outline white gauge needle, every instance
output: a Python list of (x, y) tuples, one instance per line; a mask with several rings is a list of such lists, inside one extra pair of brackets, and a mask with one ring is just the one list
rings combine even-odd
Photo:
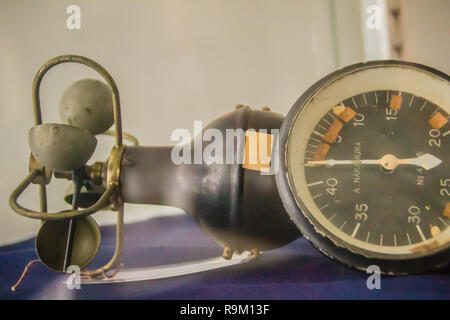
[(306, 166), (326, 165), (330, 166), (339, 165), (358, 165), (362, 164), (369, 165), (380, 165), (388, 170), (393, 170), (399, 165), (415, 165), (423, 168), (429, 170), (439, 165), (442, 161), (436, 157), (427, 153), (423, 155), (415, 158), (400, 159), (395, 156), (391, 154), (384, 155), (382, 158), (375, 160), (334, 160), (334, 159), (319, 161), (307, 161)]

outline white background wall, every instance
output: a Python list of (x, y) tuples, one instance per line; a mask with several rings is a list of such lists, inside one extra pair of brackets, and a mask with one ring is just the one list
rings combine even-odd
[[(27, 140), (28, 131), (33, 125), (31, 86), (35, 73), (42, 63), (55, 56), (69, 53), (87, 56), (102, 64), (114, 77), (120, 89), (124, 130), (137, 136), (143, 145), (170, 145), (170, 134), (176, 128), (182, 127), (192, 130), (193, 120), (202, 120), (206, 123), (220, 115), (232, 110), (236, 104), (242, 103), (257, 108), (268, 105), (275, 111), (285, 114), (302, 92), (321, 77), (339, 67), (364, 60), (361, 8), (359, 0), (247, 0), (154, 0), (150, 1), (86, 0), (57, 1), (43, 0), (1, 0), (0, 5), (0, 136), (2, 164), (0, 168), (0, 243), (21, 238), (34, 233), (40, 223), (16, 215), (8, 206), (8, 198), (11, 191), (27, 173), (29, 151)], [(411, 21), (408, 36), (409, 59), (429, 63), (449, 73), (448, 46), (450, 1), (441, 0), (427, 1), (412, 1), (407, 2)], [(97, 77), (94, 73), (78, 65), (65, 65), (54, 68), (45, 78), (41, 90), (44, 122), (57, 122), (59, 98), (64, 89), (72, 82), (84, 77)], [(67, 209), (61, 198), (68, 182), (54, 180), (48, 189), (50, 210)], [(66, 9), (71, 3), (81, 7), (81, 30), (67, 30), (66, 25)], [(105, 160), (113, 140), (100, 138), (100, 145), (92, 160)], [(30, 207), (38, 208), (36, 188), (22, 196), (21, 203)], [(147, 207), (137, 207), (131, 214), (143, 216), (152, 211)]]
[(450, 50), (450, 0), (434, 0), (430, 1), (416, 0), (403, 0), (404, 5), (403, 8), (405, 17), (404, 22), (403, 29), (405, 52), (404, 59), (416, 61), (432, 66), (450, 75), (450, 60), (449, 56)]

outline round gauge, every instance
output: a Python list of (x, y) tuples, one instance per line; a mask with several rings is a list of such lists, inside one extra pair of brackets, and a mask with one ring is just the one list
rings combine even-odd
[(283, 123), (280, 136), (280, 168), (276, 177), (282, 200), (289, 214), (306, 238), (323, 253), (348, 265), (364, 270), (370, 265), (378, 265), (383, 273), (400, 274), (420, 272), (444, 266), (450, 261), (450, 122), (450, 89), (449, 76), (426, 66), (401, 61), (374, 61), (344, 68), (324, 78), (310, 88), (294, 105)]

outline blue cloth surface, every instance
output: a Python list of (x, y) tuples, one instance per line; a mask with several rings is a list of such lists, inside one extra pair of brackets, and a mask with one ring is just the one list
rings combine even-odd
[[(450, 276), (449, 269), (430, 274), (401, 277), (381, 277), (381, 290), (368, 290), (366, 284), (367, 274), (349, 269), (320, 254), (304, 239), (300, 239), (280, 249), (264, 252), (258, 261), (190, 275), (165, 279), (115, 284), (83, 285), (80, 290), (68, 290), (63, 282), (67, 276), (52, 272), (41, 264), (34, 264), (18, 290), (13, 293), (10, 288), (20, 276), (25, 265), (36, 256), (33, 239), (24, 242), (0, 248), (0, 299), (7, 299), (450, 299)], [(125, 226), (124, 254), (122, 260), (126, 268), (146, 267), (220, 256), (223, 250), (204, 235), (188, 216), (176, 216), (155, 219)], [(102, 227), (102, 243), (99, 254), (91, 267), (99, 266), (110, 258), (114, 250), (115, 227)]]

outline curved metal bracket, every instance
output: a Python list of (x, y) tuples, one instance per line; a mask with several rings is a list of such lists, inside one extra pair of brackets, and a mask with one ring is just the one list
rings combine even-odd
[[(139, 146), (139, 142), (137, 138), (134, 136), (128, 133), (124, 132), (122, 132), (123, 139), (126, 140), (131, 143), (132, 146)], [(110, 136), (115, 136), (115, 131), (113, 130), (107, 130), (107, 131), (101, 134), (101, 135)]]
[(39, 88), (45, 74), (53, 67), (59, 64), (70, 62), (79, 63), (87, 66), (98, 72), (106, 81), (111, 91), (112, 95), (115, 130), (115, 144), (108, 166), (112, 168), (111, 174), (108, 174), (107, 188), (105, 192), (95, 204), (90, 207), (83, 210), (66, 210), (51, 214), (47, 213), (46, 182), (44, 178), (40, 178), (40, 211), (35, 211), (24, 208), (17, 203), (17, 199), (26, 188), (34, 181), (38, 180), (39, 176), (45, 177), (45, 169), (43, 166), (33, 168), (28, 175), (11, 194), (9, 199), (9, 203), (12, 209), (16, 212), (27, 217), (44, 220), (54, 220), (67, 219), (89, 215), (101, 209), (111, 202), (110, 197), (114, 195), (119, 189), (120, 163), (123, 150), (120, 105), (120, 101), (118, 89), (111, 75), (101, 66), (93, 60), (81, 56), (73, 55), (62, 55), (49, 60), (39, 69), (34, 79), (32, 91), (35, 125), (42, 125), (42, 119)]
[[(100, 284), (117, 283), (143, 281), (161, 279), (186, 275), (218, 269), (240, 264), (247, 263), (253, 260), (249, 252), (245, 252), (241, 255), (236, 256), (229, 260), (225, 260), (221, 257), (217, 257), (213, 258), (161, 266), (133, 269), (121, 269), (114, 278), (105, 277), (101, 278), (94, 278), (89, 276), (81, 278), (81, 284)], [(73, 282), (73, 275), (66, 280), (67, 284)], [(85, 272), (82, 272), (82, 276), (84, 276)]]
[(103, 275), (105, 278), (109, 278), (105, 274), (110, 270), (114, 268), (118, 263), (122, 253), (123, 245), (123, 237), (124, 215), (124, 205), (121, 201), (118, 205), (117, 212), (116, 235), (115, 251), (111, 259), (103, 266), (97, 269), (93, 270), (83, 270), (81, 275), (90, 279)]
[(82, 210), (65, 210), (55, 213), (49, 213), (41, 211), (34, 211), (23, 207), (17, 203), (17, 199), (22, 193), (32, 182), (41, 173), (38, 169), (34, 169), (16, 188), (11, 194), (9, 199), (9, 203), (12, 209), (19, 214), (31, 218), (45, 220), (59, 220), (85, 216), (95, 213), (110, 203), (110, 198), (118, 189), (118, 185), (114, 183), (110, 184), (97, 202), (90, 207)]
[[(19, 184), (11, 194), (9, 199), (9, 203), (12, 209), (19, 214), (31, 218), (45, 220), (57, 220), (77, 218), (92, 214), (111, 204), (113, 209), (118, 211), (117, 216), (116, 249), (114, 254), (110, 261), (102, 267), (93, 271), (85, 270), (82, 275), (93, 277), (103, 274), (103, 275), (117, 264), (122, 253), (123, 241), (124, 205), (120, 198), (119, 185), (121, 163), (124, 149), (122, 138), (122, 132), (120, 106), (120, 102), (118, 89), (112, 77), (104, 68), (94, 61), (84, 57), (75, 55), (62, 55), (49, 60), (39, 69), (34, 79), (32, 90), (33, 106), (35, 122), (36, 126), (42, 124), (42, 117), (40, 101), (40, 85), (44, 76), (50, 68), (62, 63), (71, 62), (83, 64), (95, 70), (105, 79), (112, 94), (113, 110), (114, 117), (115, 131), (108, 131), (106, 134), (115, 136), (115, 144), (112, 150), (108, 161), (107, 176), (107, 187), (105, 191), (97, 202), (88, 208), (81, 210), (76, 209), (60, 211), (56, 213), (47, 213), (46, 183), (50, 182), (46, 168), (39, 163), (32, 157), (28, 176)], [(39, 184), (40, 188), (40, 211), (34, 211), (20, 206), (17, 202), (18, 198), (29, 185), (34, 182)], [(133, 136), (125, 134), (125, 138), (136, 145), (139, 142)]]
[(98, 72), (106, 81), (111, 91), (112, 96), (115, 131), (115, 147), (122, 147), (122, 128), (121, 124), (120, 101), (118, 89), (115, 82), (109, 73), (100, 65), (94, 61), (85, 57), (74, 55), (63, 55), (51, 59), (44, 63), (37, 73), (33, 81), (32, 94), (34, 113), (35, 121), (35, 125), (42, 124), (42, 118), (40, 100), (40, 92), (39, 94), (40, 85), (44, 76), (48, 71), (50, 69), (58, 64), (70, 62), (79, 63), (87, 66)]

